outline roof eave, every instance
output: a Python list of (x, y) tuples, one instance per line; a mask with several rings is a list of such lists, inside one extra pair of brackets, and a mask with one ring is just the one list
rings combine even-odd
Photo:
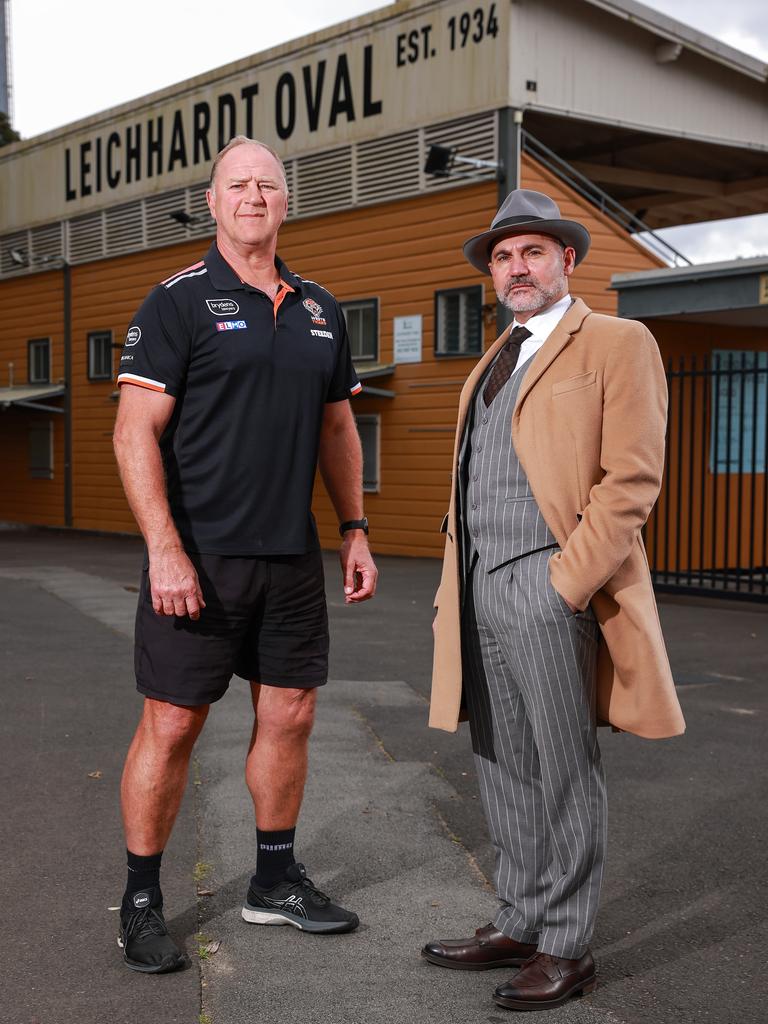
[(585, 0), (590, 4), (626, 21), (633, 23), (661, 38), (681, 44), (689, 50), (760, 82), (768, 82), (768, 64), (660, 12), (634, 0)]
[(611, 290), (619, 290), (666, 284), (672, 284), (713, 278), (732, 277), (768, 273), (768, 257), (761, 256), (745, 259), (739, 259), (681, 267), (673, 267), (621, 273), (612, 275), (610, 286)]

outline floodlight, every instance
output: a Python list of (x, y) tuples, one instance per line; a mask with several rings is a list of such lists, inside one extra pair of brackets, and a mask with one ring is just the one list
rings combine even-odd
[(181, 209), (169, 212), (169, 217), (178, 223), (183, 226), (188, 227), (196, 223), (199, 219), (198, 217), (190, 214), (185, 210)]

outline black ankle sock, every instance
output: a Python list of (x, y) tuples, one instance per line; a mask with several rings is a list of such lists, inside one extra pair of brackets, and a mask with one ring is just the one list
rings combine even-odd
[(126, 889), (123, 899), (123, 905), (133, 906), (132, 896), (135, 893), (155, 888), (160, 892), (160, 883), (159, 879), (162, 856), (163, 852), (147, 856), (138, 855), (127, 850), (127, 864), (128, 868)]
[(257, 870), (252, 879), (252, 883), (261, 888), (270, 888), (283, 879), (286, 869), (295, 862), (293, 852), (295, 833), (295, 828), (277, 831), (264, 831), (257, 828), (257, 843), (258, 849)]

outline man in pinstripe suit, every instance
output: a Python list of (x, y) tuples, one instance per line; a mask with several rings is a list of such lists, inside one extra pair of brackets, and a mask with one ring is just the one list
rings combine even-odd
[[(429, 962), (458, 969), (477, 970), (518, 965), (518, 973), (493, 993), (497, 1005), (520, 1010), (551, 1008), (595, 988), (595, 966), (588, 948), (597, 911), (606, 847), (606, 792), (596, 732), (595, 696), (600, 628), (588, 597), (580, 609), (557, 591), (550, 578), (550, 562), (562, 556), (561, 547), (542, 511), (510, 432), (524, 379), (535, 357), (572, 306), (567, 280), (589, 249), (590, 236), (583, 224), (563, 219), (554, 201), (539, 193), (519, 189), (508, 196), (488, 231), (468, 240), (463, 251), (474, 267), (491, 275), (499, 300), (514, 312), (514, 322), (504, 344), (477, 379), (471, 394), (463, 393), (464, 429), (457, 437), (458, 454), (448, 542), (455, 530), (460, 583), (461, 669), (482, 800), (496, 854), (496, 884), (501, 906), (493, 923), (478, 930), (472, 938), (429, 942), (421, 952)], [(548, 397), (565, 393), (573, 422), (579, 422), (588, 401), (590, 413), (601, 417), (601, 400), (584, 396), (597, 377), (591, 371), (545, 386)], [(637, 387), (647, 386), (654, 410), (664, 406), (659, 397), (655, 344), (646, 331), (649, 372)], [(664, 437), (663, 411), (653, 419), (652, 464)], [(587, 344), (586, 339), (569, 339), (561, 326), (553, 344)], [(450, 729), (434, 710), (441, 698), (433, 687), (433, 723)], [(566, 433), (553, 444), (566, 453), (574, 443)], [(540, 419), (535, 429), (539, 438), (553, 432)], [(552, 341), (536, 364), (553, 351)], [(599, 362), (598, 351), (587, 357)]]

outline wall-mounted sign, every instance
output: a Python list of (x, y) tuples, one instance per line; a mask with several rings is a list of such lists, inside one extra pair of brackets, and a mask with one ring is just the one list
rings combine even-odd
[(414, 363), (422, 361), (422, 315), (413, 315), (394, 317), (394, 363)]
[(332, 30), (287, 44), (27, 142), (0, 156), (0, 192), (4, 204), (3, 231), (67, 218), (155, 192), (196, 185), (207, 177), (212, 159), (233, 135), (244, 134), (269, 144), (287, 158), (502, 106), (507, 99), (509, 3), (501, 0), (468, 0), (459, 3), (427, 2), (400, 10), (398, 4), (354, 21), (348, 31), (334, 35)]

